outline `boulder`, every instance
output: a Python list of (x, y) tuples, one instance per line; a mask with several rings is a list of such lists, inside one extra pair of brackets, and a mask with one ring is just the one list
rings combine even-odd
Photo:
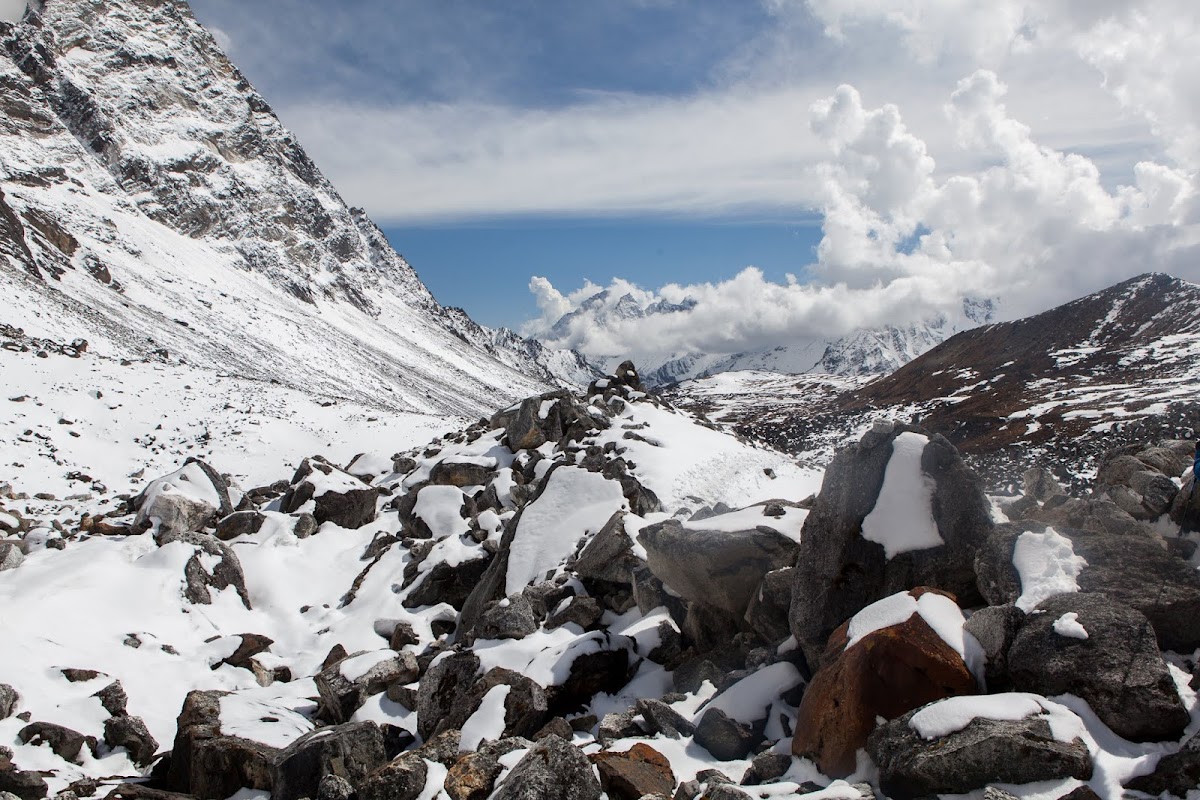
[(33, 722), (18, 730), (17, 738), (22, 744), (37, 745), (48, 745), (53, 752), (65, 761), (81, 763), (81, 753), (85, 744), (93, 757), (97, 755), (97, 740), (93, 737), (84, 735), (71, 729), (56, 724), (44, 722)]
[(580, 554), (574, 566), (574, 570), (581, 578), (630, 585), (633, 581), (633, 571), (642, 563), (632, 552), (633, 543), (625, 530), (625, 511), (617, 511), (591, 539)]
[(491, 794), (496, 781), (503, 769), (495, 757), (487, 753), (475, 752), (466, 754), (459, 758), (449, 770), (443, 784), (445, 790), (452, 800), (485, 800)]
[(306, 458), (294, 474), (291, 485), (280, 500), (280, 510), (284, 513), (304, 512), (312, 514), (319, 523), (331, 522), (343, 528), (358, 528), (375, 520), (379, 494), (374, 488), (364, 484), (361, 480), (323, 461)]
[(744, 617), (767, 573), (790, 566), (796, 557), (797, 542), (766, 526), (742, 531), (699, 530), (686, 528), (675, 518), (644, 527), (638, 535), (638, 540), (646, 549), (648, 567), (667, 587), (688, 600), (719, 608), (740, 619)]
[(982, 648), (985, 659), (985, 679), (988, 690), (992, 692), (1006, 691), (1012, 687), (1008, 672), (1008, 653), (1026, 614), (1011, 603), (1003, 605), (985, 607), (974, 612), (966, 622), (965, 630), (975, 638)]
[(407, 594), (402, 602), (403, 607), (411, 609), (446, 603), (460, 610), (464, 608), (468, 598), (480, 583), (490, 565), (495, 559), (484, 557), (480, 557), (452, 565), (444, 561), (436, 563)]
[(759, 587), (752, 598), (744, 616), (745, 622), (765, 641), (771, 643), (781, 642), (790, 636), (790, 611), (794, 581), (794, 568), (790, 566), (772, 571), (765, 574)]
[(944, 437), (904, 424), (878, 423), (857, 444), (838, 453), (826, 471), (819, 496), (805, 521), (797, 558), (790, 619), (791, 629), (810, 663), (816, 663), (832, 630), (870, 603), (900, 591), (926, 586), (948, 591), (968, 606), (979, 603), (973, 566), (974, 555), (992, 529), (990, 509), (978, 477), (964, 464), (956, 450)]
[(1190, 719), (1157, 645), (1153, 629), (1145, 616), (1102, 594), (1071, 593), (1054, 596), (1040, 603), (1031, 615), (1025, 618), (1009, 652), (1009, 673), (1013, 689), (1048, 696), (1071, 694), (1083, 698), (1106, 725), (1123, 738), (1136, 742), (1178, 740)]
[(179, 532), (198, 531), (235, 511), (228, 482), (208, 464), (198, 459), (189, 458), (179, 470), (150, 482), (132, 502), (136, 511), (135, 528), (143, 529), (156, 525), (158, 530)]
[(395, 759), (382, 765), (369, 774), (359, 788), (359, 800), (416, 800), (424, 790), (428, 774), (428, 767), (426, 761), (413, 751), (400, 755)]
[(1025, 471), (1022, 476), (1024, 495), (1038, 502), (1044, 502), (1052, 497), (1066, 495), (1063, 488), (1048, 470), (1042, 467), (1034, 467)]
[(582, 752), (557, 736), (548, 736), (535, 744), (513, 768), (492, 794), (491, 800), (599, 800), (602, 790), (589, 762)]
[(20, 548), (19, 544), (12, 542), (0, 541), (0, 572), (11, 569), (14, 569), (22, 564), (24, 560), (24, 555)]
[(178, 719), (167, 779), (167, 788), (205, 800), (222, 800), (244, 788), (272, 791), (274, 763), (279, 752), (276, 748), (238, 737), (225, 735), (221, 732), (220, 709), (221, 699), (229, 692), (193, 690), (187, 695)]
[(344, 778), (335, 774), (328, 774), (321, 779), (317, 794), (317, 800), (352, 800), (356, 795), (355, 788)]
[(418, 735), (427, 742), (436, 732), (458, 727), (441, 724), (460, 697), (468, 693), (479, 677), (480, 663), (479, 657), (470, 651), (454, 652), (442, 658), (432, 665), (421, 679), (417, 697)]
[(322, 716), (334, 723), (346, 722), (370, 696), (381, 693), (394, 684), (403, 685), (416, 680), (420, 672), (415, 655), (409, 652), (396, 652), (389, 649), (372, 652), (363, 652), (342, 660), (324, 669), (315, 676), (315, 682), (322, 701)]
[(1066, 778), (1089, 780), (1092, 772), (1092, 761), (1083, 740), (1060, 741), (1055, 737), (1044, 713), (1035, 713), (1018, 720), (975, 717), (958, 730), (925, 738), (912, 726), (913, 717), (927, 709), (915, 710), (882, 725), (870, 737), (866, 748), (880, 770), (880, 788), (893, 800), (911, 800), (942, 794), (960, 794), (983, 788), (992, 783), (1022, 784)]
[(589, 630), (598, 623), (603, 615), (604, 610), (595, 598), (588, 596), (576, 596), (566, 600), (566, 605), (550, 615), (545, 624), (546, 630), (552, 630), (571, 622), (584, 630)]
[(19, 699), (19, 695), (13, 687), (7, 684), (0, 683), (0, 721), (11, 716)]
[(476, 636), (481, 639), (521, 639), (538, 630), (538, 623), (529, 600), (521, 593), (515, 593), (495, 602), (484, 611), (475, 628)]
[[(812, 759), (823, 773), (831, 777), (845, 777), (856, 769), (856, 752), (865, 745), (879, 718), (890, 720), (925, 704), (948, 696), (974, 694), (977, 690), (976, 681), (962, 656), (929, 625), (918, 609), (923, 602), (933, 615), (943, 611), (948, 599), (926, 591), (917, 590), (880, 601), (839, 627), (830, 638), (819, 667), (805, 691), (799, 708), (792, 750), (795, 755)], [(886, 621), (904, 615), (886, 613), (894, 605), (905, 601), (906, 596), (918, 600), (910, 616), (898, 623), (876, 628), (873, 620)], [(852, 643), (860, 625), (868, 632)]]
[(1110, 533), (1120, 535), (1155, 536), (1145, 523), (1138, 520), (1110, 499), (1104, 496), (1097, 498), (1054, 498), (1042, 506), (1028, 511), (1023, 518), (1053, 526), (1057, 529), (1068, 528)]
[(262, 512), (251, 510), (235, 512), (220, 519), (216, 524), (215, 534), (217, 538), (226, 541), (245, 535), (249, 535), (259, 532), (267, 518)]
[(155, 538), (163, 546), (179, 541), (193, 549), (193, 553), (184, 566), (184, 596), (190, 603), (205, 605), (212, 604), (211, 590), (219, 591), (233, 586), (246, 609), (250, 609), (251, 605), (239, 559), (230, 547), (212, 536), (204, 533), (167, 530)]
[(602, 752), (594, 754), (589, 758), (597, 767), (601, 785), (610, 800), (638, 800), (644, 796), (655, 794), (669, 796), (675, 788), (676, 779), (668, 761), (661, 753), (646, 744), (638, 743), (626, 752)]
[(506, 738), (514, 736), (529, 737), (541, 728), (548, 716), (548, 701), (546, 693), (540, 685), (523, 675), (504, 668), (497, 667), (490, 670), (467, 687), (461, 684), (458, 693), (453, 697), (449, 708), (434, 728), (435, 734), (450, 730), (461, 729), (478, 710), (489, 691), (497, 686), (508, 686), (504, 702), (504, 717), (502, 730), (498, 738)]
[(267, 651), (274, 642), (270, 638), (260, 634), (250, 633), (245, 633), (237, 635), (240, 642), (234, 652), (214, 665), (212, 669), (217, 669), (220, 665), (224, 664), (253, 671), (253, 657)]
[[(1054, 531), (1069, 542), (1073, 553), (1087, 561), (1075, 578), (1080, 591), (1105, 594), (1144, 615), (1153, 627), (1161, 649), (1188, 653), (1200, 646), (1200, 574), (1186, 562), (1168, 553), (1156, 536), (1139, 534), (1125, 535), (1103, 531), (1055, 527)], [(992, 606), (1018, 601), (1022, 594), (1021, 577), (1013, 562), (1018, 541), (1027, 533), (1042, 535), (1049, 529), (1044, 523), (1028, 521), (999, 525), (978, 553), (976, 564), (979, 588)]]
[(141, 717), (122, 715), (111, 717), (104, 722), (104, 741), (111, 747), (124, 747), (128, 752), (131, 760), (140, 767), (146, 767), (151, 764), (158, 749), (158, 742), (150, 733)]
[(0, 747), (0, 795), (7, 793), (23, 800), (40, 800), (48, 795), (48, 785), (42, 776), (36, 771), (23, 771), (12, 768), (11, 763), (12, 752), (5, 747)]
[(435, 485), (446, 485), (458, 487), (485, 486), (490, 483), (494, 476), (495, 465), (494, 460), (488, 459), (493, 464), (478, 463), (471, 461), (461, 461), (450, 458), (440, 461), (434, 465), (430, 473), (429, 483)]
[(752, 727), (732, 718), (719, 708), (711, 708), (704, 713), (696, 727), (694, 734), (694, 741), (703, 747), (719, 760), (727, 761), (745, 758), (761, 740), (761, 734), (756, 732)]
[(755, 756), (749, 768), (743, 776), (741, 785), (762, 785), (775, 782), (788, 772), (793, 764), (793, 756), (768, 750)]
[(606, 746), (610, 743), (617, 740), (644, 736), (645, 732), (636, 721), (636, 714), (632, 711), (608, 713), (598, 722), (596, 738), (602, 745)]
[(1134, 778), (1125, 784), (1125, 788), (1156, 796), (1166, 793), (1181, 798), (1188, 796), (1189, 791), (1195, 790), (1200, 784), (1200, 736), (1193, 735), (1177, 752), (1164, 755), (1160, 758), (1151, 773)]
[(368, 776), (388, 761), (383, 732), (375, 722), (369, 721), (331, 726), (306, 734), (293, 742), (279, 754), (275, 764), (271, 792), (272, 800), (294, 800), (317, 797), (322, 780), (329, 775), (338, 775), (357, 787), (364, 784)]
[(669, 738), (676, 739), (693, 735), (695, 731), (695, 725), (668, 704), (660, 700), (649, 698), (638, 699), (636, 706), (637, 711), (644, 718), (652, 733), (661, 733)]

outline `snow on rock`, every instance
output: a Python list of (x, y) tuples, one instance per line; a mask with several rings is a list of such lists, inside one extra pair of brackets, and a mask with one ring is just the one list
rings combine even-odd
[(1068, 612), (1057, 619), (1053, 624), (1053, 630), (1059, 635), (1070, 638), (1085, 639), (1089, 638), (1088, 632), (1078, 620), (1078, 614), (1075, 612)]
[(516, 529), (511, 546), (505, 589), (506, 594), (517, 592), (556, 568), (566, 557), (574, 552), (581, 539), (600, 530), (614, 512), (627, 507), (620, 483), (580, 468), (562, 466), (549, 475), (545, 488), (537, 500), (525, 508)]
[(429, 485), (420, 490), (412, 513), (425, 522), (435, 540), (441, 540), (467, 533), (470, 527), (461, 514), (464, 497), (462, 490), (454, 486)]
[(928, 440), (926, 436), (910, 431), (899, 434), (892, 443), (893, 453), (887, 464), (883, 483), (874, 507), (862, 522), (862, 537), (883, 545), (888, 559), (900, 553), (931, 548), (944, 544), (932, 512), (932, 499), (936, 484), (921, 468), (921, 458)]
[(951, 697), (931, 704), (918, 711), (909, 721), (910, 727), (926, 740), (940, 738), (965, 728), (976, 718), (1015, 721), (1035, 715), (1044, 715), (1054, 737), (1057, 741), (1068, 742), (1085, 735), (1085, 727), (1079, 717), (1069, 709), (1038, 695), (1023, 693), (1003, 693), (992, 695)]
[(983, 648), (971, 633), (965, 630), (966, 621), (961, 610), (953, 600), (939, 593), (927, 591), (915, 599), (910, 592), (902, 592), (891, 595), (866, 607), (851, 619), (847, 631), (848, 641), (845, 649), (852, 647), (875, 631), (903, 623), (917, 613), (941, 639), (962, 657), (973, 675), (978, 679), (983, 677), (985, 658)]
[(1019, 575), (1022, 593), (1016, 601), (1017, 607), (1028, 613), (1044, 600), (1056, 594), (1080, 591), (1076, 579), (1088, 563), (1080, 556), (1075, 555), (1071, 541), (1048, 527), (1043, 533), (1025, 532), (1018, 537), (1013, 551), (1013, 563)]
[(223, 735), (240, 737), (281, 749), (315, 728), (312, 722), (305, 717), (286, 707), (255, 698), (252, 693), (234, 693), (220, 697), (220, 731)]
[(496, 740), (502, 737), (505, 727), (505, 702), (512, 687), (506, 684), (499, 684), (489, 689), (482, 699), (478, 708), (462, 726), (459, 747), (460, 752), (476, 751), (483, 740)]

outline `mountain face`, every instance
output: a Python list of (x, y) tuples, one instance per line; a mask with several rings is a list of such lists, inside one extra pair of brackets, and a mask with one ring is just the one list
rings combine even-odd
[[(837, 339), (811, 338), (729, 355), (698, 352), (672, 352), (652, 353), (638, 358), (642, 376), (649, 386), (666, 386), (695, 378), (739, 371), (756, 371), (791, 375), (820, 374), (843, 376), (886, 374), (907, 363), (957, 332), (991, 322), (996, 310), (993, 301), (965, 299), (960, 313), (938, 316), (917, 324), (861, 330)], [(549, 343), (569, 341), (573, 327), (582, 323), (604, 328), (630, 321), (666, 314), (686, 313), (696, 306), (694, 300), (676, 304), (660, 301), (643, 306), (629, 293), (613, 300), (610, 291), (604, 290), (589, 298), (559, 320), (542, 339)], [(613, 370), (624, 358), (624, 354), (595, 358), (602, 369)]]
[[(349, 209), (267, 104), (226, 57), (183, 0), (49, 0), (36, 5), (19, 24), (0, 23), (0, 280), (6, 297), (0, 321), (62, 342), (85, 337), (94, 351), (127, 359), (166, 358), (221, 372), (273, 381), (316, 394), (351, 399), (403, 411), (478, 414), (558, 381), (575, 379), (573, 357), (548, 356), (535, 344), (482, 328), (457, 310), (442, 308), (362, 209)], [(567, 370), (554, 376), (546, 364)]]
[[(998, 480), (1019, 477), (1031, 447), (1066, 479), (1089, 482), (1098, 459), (1110, 449), (1147, 438), (1190, 438), (1200, 416), (1195, 397), (1200, 388), (1200, 286), (1160, 274), (1147, 274), (1032, 317), (961, 331), (888, 375), (851, 383), (779, 381), (778, 376), (752, 372), (736, 383), (720, 376), (687, 382), (666, 393), (673, 402), (717, 416), (745, 434), (820, 461), (879, 418), (918, 419), (922, 425), (945, 436)], [(1016, 449), (1023, 455), (1020, 465), (1009, 455)]]

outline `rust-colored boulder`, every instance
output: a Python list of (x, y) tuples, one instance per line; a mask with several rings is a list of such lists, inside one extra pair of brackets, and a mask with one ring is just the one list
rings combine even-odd
[[(799, 711), (792, 750), (795, 755), (812, 759), (826, 776), (844, 778), (855, 770), (857, 750), (864, 747), (878, 717), (891, 720), (911, 710), (945, 697), (977, 693), (976, 681), (960, 654), (939, 637), (919, 613), (913, 613), (906, 621), (871, 632), (847, 649), (851, 621), (842, 624), (830, 637), (818, 668), (804, 695)], [(918, 598), (930, 589), (914, 589), (911, 594)]]
[(648, 745), (640, 743), (625, 752), (601, 752), (593, 754), (590, 759), (597, 766), (602, 787), (611, 800), (637, 800), (646, 795), (657, 795), (670, 796), (675, 789), (676, 779), (668, 761), (663, 755)]

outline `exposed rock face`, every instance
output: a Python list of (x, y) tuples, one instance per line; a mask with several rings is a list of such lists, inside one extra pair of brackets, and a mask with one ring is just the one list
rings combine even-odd
[(222, 800), (244, 787), (267, 791), (272, 789), (274, 764), (279, 751), (263, 744), (221, 733), (220, 714), (221, 698), (229, 693), (218, 691), (193, 691), (188, 694), (180, 714), (171, 758), (168, 785), (173, 790), (207, 800)]
[(576, 572), (583, 578), (628, 584), (633, 583), (633, 571), (643, 562), (632, 554), (632, 541), (624, 529), (625, 512), (616, 512), (584, 548), (574, 567)]
[(175, 472), (152, 481), (133, 502), (137, 511), (135, 526), (147, 527), (156, 522), (159, 531), (185, 532), (196, 531), (215, 523), (217, 519), (231, 514), (233, 510), (228, 483), (209, 465), (197, 459), (188, 459), (184, 466)]
[(123, 747), (129, 752), (131, 760), (139, 766), (145, 767), (150, 765), (158, 749), (158, 743), (149, 732), (143, 720), (139, 717), (121, 715), (111, 717), (104, 722), (104, 741), (111, 747)]
[(642, 528), (637, 540), (646, 548), (648, 566), (654, 574), (676, 593), (691, 601), (707, 604), (728, 612), (739, 619), (743, 617), (767, 573), (791, 565), (796, 556), (797, 544), (784, 535), (764, 526), (751, 530), (732, 532), (713, 530), (685, 529), (677, 519), (672, 519)]
[(416, 800), (424, 790), (428, 772), (428, 766), (418, 753), (408, 752), (379, 767), (368, 775), (359, 790), (360, 800)]
[(382, 692), (394, 684), (406, 684), (418, 678), (419, 670), (416, 658), (411, 652), (401, 652), (382, 651), (378, 653), (361, 653), (337, 662), (318, 673), (315, 680), (321, 698), (323, 713), (327, 715), (330, 721), (337, 723), (347, 722), (357, 709), (361, 707), (368, 697)]
[(960, 730), (926, 742), (910, 725), (914, 711), (883, 725), (871, 735), (867, 750), (880, 768), (880, 785), (884, 792), (897, 800), (911, 800), (938, 794), (965, 793), (995, 783), (1022, 784), (1067, 777), (1087, 780), (1092, 774), (1092, 761), (1082, 740), (1062, 742), (1055, 739), (1046, 720), (1038, 714), (1016, 721), (1006, 721), (977, 718)]
[(1150, 447), (1134, 445), (1107, 453), (1098, 466), (1095, 491), (1106, 493), (1120, 507), (1137, 520), (1154, 520), (1169, 510), (1179, 490), (1173, 479), (1181, 476), (1190, 463), (1193, 450), (1193, 442), (1181, 440), (1167, 440)]
[(974, 612), (966, 623), (965, 628), (981, 645), (986, 660), (985, 677), (989, 692), (1007, 691), (1011, 686), (1008, 663), (1009, 651), (1026, 615), (1012, 603), (999, 606), (989, 606)]
[[(1145, 533), (1120, 535), (1108, 532), (1055, 527), (1055, 531), (1070, 541), (1075, 554), (1087, 561), (1076, 579), (1080, 591), (1107, 594), (1122, 604), (1142, 613), (1152, 624), (1161, 649), (1188, 653), (1200, 645), (1200, 574), (1186, 562), (1168, 553), (1157, 537)], [(1022, 591), (1019, 573), (1013, 563), (1014, 550), (1019, 537), (1026, 532), (1041, 533), (1048, 527), (1041, 523), (1025, 521), (998, 526), (979, 551), (976, 562), (980, 590), (992, 606), (1017, 601)]]
[(467, 693), (476, 682), (480, 667), (480, 659), (470, 651), (451, 654), (430, 667), (422, 679), (418, 695), (418, 734), (427, 742), (436, 732), (446, 730), (456, 726), (442, 724), (459, 698)]
[(1192, 736), (1178, 752), (1163, 756), (1156, 765), (1154, 771), (1147, 775), (1137, 777), (1127, 783), (1126, 788), (1157, 796), (1165, 792), (1178, 797), (1186, 797), (1187, 793), (1200, 785), (1200, 736)]
[(676, 780), (668, 760), (660, 753), (648, 745), (639, 743), (626, 752), (603, 752), (592, 755), (590, 760), (597, 765), (601, 786), (611, 800), (639, 800), (645, 795), (659, 795), (668, 796), (675, 790)]
[(271, 794), (273, 800), (298, 800), (305, 797), (316, 797), (323, 779), (330, 774), (346, 778), (354, 786), (362, 785), (368, 776), (388, 761), (382, 731), (375, 722), (359, 722), (328, 727), (309, 733), (293, 742), (279, 754), (275, 764)]
[(492, 800), (599, 800), (602, 789), (587, 759), (578, 749), (556, 736), (551, 735), (542, 739), (520, 760), (492, 795)]
[(1043, 601), (1024, 621), (1009, 653), (1009, 673), (1014, 689), (1050, 696), (1068, 693), (1085, 699), (1100, 719), (1122, 737), (1134, 741), (1178, 740), (1190, 719), (1158, 648), (1153, 629), (1144, 616), (1103, 595), (1084, 593), (1061, 594)]
[(344, 528), (358, 528), (376, 519), (376, 507), (379, 496), (376, 490), (363, 484), (361, 480), (327, 463), (313, 459), (305, 459), (293, 477), (291, 486), (281, 500), (281, 509), (284, 513), (305, 512), (311, 513), (319, 523), (331, 522)]
[[(964, 465), (956, 450), (942, 437), (908, 425), (879, 424), (857, 444), (838, 453), (826, 471), (816, 503), (805, 522), (797, 559), (791, 611), (791, 628), (810, 663), (818, 663), (825, 642), (836, 627), (870, 603), (893, 593), (925, 585), (951, 592), (969, 606), (978, 598), (973, 563), (976, 549), (985, 541), (993, 525), (979, 479)], [(893, 452), (893, 443), (905, 432), (928, 438), (920, 457), (920, 472), (933, 482), (929, 510), (943, 545), (896, 553), (889, 559), (882, 544), (863, 537), (863, 522), (876, 505)], [(896, 519), (895, 525), (909, 524)]]
[(232, 586), (248, 610), (251, 606), (240, 561), (232, 549), (211, 535), (193, 532), (176, 532), (170, 529), (159, 537), (158, 542), (163, 546), (176, 542), (180, 542), (193, 548), (193, 554), (185, 564), (184, 573), (184, 596), (191, 603), (206, 605), (213, 603), (210, 590), (220, 591)]
[(824, 774), (841, 778), (855, 771), (857, 751), (865, 745), (879, 718), (890, 720), (935, 700), (955, 695), (974, 694), (977, 690), (976, 682), (962, 657), (941, 638), (918, 613), (913, 613), (906, 621), (873, 631), (848, 648), (850, 620), (831, 636), (820, 666), (807, 688), (799, 709), (792, 750), (795, 755), (812, 759)]

